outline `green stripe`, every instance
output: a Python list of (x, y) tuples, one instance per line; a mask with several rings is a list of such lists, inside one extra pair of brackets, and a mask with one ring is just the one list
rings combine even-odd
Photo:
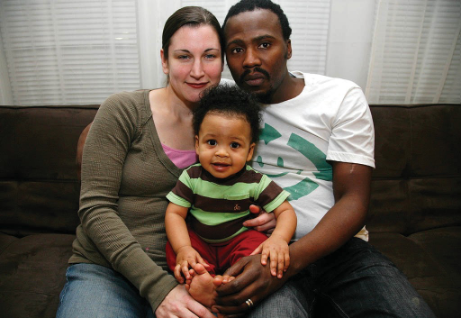
[(247, 216), (250, 212), (248, 210), (243, 212), (235, 213), (209, 212), (199, 209), (197, 209), (193, 207), (190, 212), (200, 223), (210, 226), (214, 226), (234, 220)]
[(268, 204), (263, 207), (266, 212), (271, 212), (275, 210), (278, 207), (289, 197), (290, 193), (286, 191), (283, 191), (272, 201)]
[(196, 194), (205, 197), (213, 199), (223, 199), (240, 200), (250, 198), (256, 199), (254, 189), (255, 184), (243, 183), (237, 183), (231, 186), (227, 185), (220, 185), (210, 182), (198, 179), (190, 179), (191, 188), (194, 188)]
[(167, 195), (167, 199), (171, 202), (177, 205), (188, 208), (191, 207), (191, 203), (183, 198), (177, 195), (172, 192), (171, 192)]

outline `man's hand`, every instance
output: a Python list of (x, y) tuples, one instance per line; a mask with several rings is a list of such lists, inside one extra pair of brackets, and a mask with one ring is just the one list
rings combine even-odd
[(246, 227), (252, 228), (260, 232), (265, 232), (268, 236), (272, 233), (276, 225), (276, 221), (275, 217), (273, 213), (268, 213), (264, 211), (259, 207), (255, 205), (251, 205), (249, 208), (250, 212), (254, 214), (258, 214), (258, 216), (242, 223)]
[(216, 300), (217, 304), (212, 307), (213, 311), (219, 312), (227, 317), (240, 317), (251, 308), (245, 303), (249, 298), (255, 306), (256, 304), (280, 288), (288, 278), (285, 274), (281, 280), (271, 275), (268, 265), (264, 268), (261, 264), (261, 257), (258, 255), (244, 257), (231, 267), (225, 273), (226, 275), (235, 276), (236, 278), (228, 283), (222, 285), (217, 289), (218, 297)]

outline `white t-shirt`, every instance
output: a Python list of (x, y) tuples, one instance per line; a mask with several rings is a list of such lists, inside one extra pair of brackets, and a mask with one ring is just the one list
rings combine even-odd
[[(301, 94), (290, 100), (278, 104), (264, 105), (262, 131), (251, 166), (258, 171), (266, 174), (291, 194), (289, 200), (296, 212), (298, 220), (294, 240), (297, 240), (311, 231), (320, 220), (334, 204), (332, 181), (332, 168), (328, 160), (361, 164), (375, 168), (374, 151), (374, 127), (368, 104), (360, 87), (350, 81), (306, 73), (294, 72), (295, 77), (304, 78), (305, 86)], [(364, 228), (357, 236), (367, 240), (367, 232)]]

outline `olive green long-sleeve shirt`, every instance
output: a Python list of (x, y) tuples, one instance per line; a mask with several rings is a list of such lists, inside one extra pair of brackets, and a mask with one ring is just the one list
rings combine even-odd
[(165, 245), (167, 241), (164, 224), (164, 216), (168, 202), (165, 196), (174, 186), (182, 170), (174, 165), (164, 152), (156, 131), (149, 103), (149, 90), (116, 94), (110, 97), (102, 104), (96, 115), (88, 135), (83, 152), (82, 180), (79, 215), (81, 222), (76, 231), (77, 237), (73, 244), (73, 254), (68, 263), (92, 263), (112, 268), (127, 278), (150, 303), (154, 311), (165, 297), (177, 284), (175, 278), (166, 272)]

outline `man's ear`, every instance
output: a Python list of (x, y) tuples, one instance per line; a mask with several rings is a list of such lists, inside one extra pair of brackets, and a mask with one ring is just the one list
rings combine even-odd
[(254, 150), (256, 144), (254, 143), (252, 143), (249, 148), (249, 152), (247, 158), (247, 162), (251, 160), (253, 156)]
[(161, 57), (162, 69), (164, 74), (168, 74), (169, 72), (168, 64), (168, 60), (167, 57), (165, 57), (163, 48), (162, 50), (161, 48), (160, 53)]
[(286, 45), (287, 49), (287, 53), (286, 56), (287, 60), (291, 58), (292, 57), (292, 53), (291, 40), (289, 40), (291, 39), (287, 40), (287, 44)]

